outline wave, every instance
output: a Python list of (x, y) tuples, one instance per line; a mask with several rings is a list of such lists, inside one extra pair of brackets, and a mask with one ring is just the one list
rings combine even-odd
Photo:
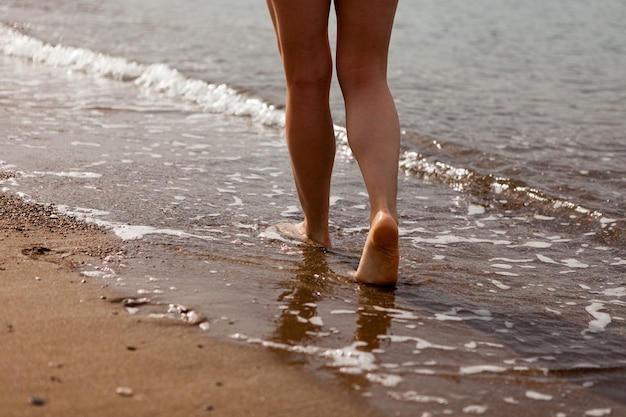
[(447, 185), (478, 200), (477, 204), (498, 209), (502, 213), (512, 213), (532, 218), (543, 223), (547, 228), (552, 223), (556, 229), (567, 225), (570, 230), (574, 229), (581, 233), (588, 233), (595, 236), (604, 244), (623, 246), (626, 242), (626, 221), (608, 213), (586, 207), (571, 201), (557, 197), (529, 185), (523, 181), (474, 171), (470, 169), (456, 167), (450, 164), (424, 156), (417, 152), (406, 150), (401, 153), (400, 168), (405, 174), (413, 175), (434, 183)]
[(202, 110), (236, 116), (245, 116), (269, 126), (284, 126), (284, 111), (260, 99), (248, 96), (224, 84), (216, 84), (197, 79), (185, 77), (176, 69), (162, 63), (144, 64), (82, 48), (60, 45), (52, 45), (0, 24), (0, 50), (6, 55), (30, 60), (36, 63), (79, 71), (87, 74), (125, 82), (130, 82), (141, 88), (169, 97), (175, 97), (198, 105)]
[[(174, 68), (162, 63), (146, 64), (77, 47), (49, 44), (0, 23), (0, 51), (6, 55), (29, 60), (35, 63), (83, 72), (88, 75), (130, 83), (143, 90), (196, 105), (203, 111), (249, 118), (255, 122), (271, 127), (282, 128), (286, 122), (284, 110), (259, 98), (245, 94), (223, 83), (211, 83), (203, 80), (187, 77)], [(418, 152), (404, 148), (400, 156), (400, 169), (406, 174), (449, 186), (480, 199), (479, 204), (498, 207), (505, 211), (530, 212), (544, 220), (554, 217), (562, 219), (574, 215), (589, 218), (595, 225), (600, 224), (605, 231), (603, 240), (607, 243), (626, 242), (626, 221), (613, 219), (599, 211), (549, 195), (518, 180), (481, 173), (436, 160), (436, 155), (425, 156)], [(335, 125), (338, 151), (348, 158), (353, 157), (347, 142), (347, 133), (344, 127)]]

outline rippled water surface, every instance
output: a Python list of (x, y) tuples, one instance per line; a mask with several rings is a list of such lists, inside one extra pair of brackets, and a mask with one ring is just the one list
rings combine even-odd
[(208, 335), (275, 350), (290, 361), (361, 394), (385, 415), (620, 415), (626, 412), (626, 252), (624, 188), (626, 181), (625, 95), (626, 40), (623, 36), (624, 2), (447, 2), (421, 1), (400, 3), (389, 73), (404, 129), (400, 179), (401, 280), (394, 292), (358, 287), (351, 280), (367, 230), (367, 198), (357, 167), (344, 143), (340, 97), (333, 95), (339, 145), (330, 208), (335, 249), (327, 251), (303, 247), (276, 234), (275, 223), (300, 218), (282, 131), (284, 89), (273, 37), (263, 2), (241, 1), (242, 7), (225, 7), (222, 1), (152, 2), (54, 2), (11, 2), (1, 7), (0, 54), (0, 169), (17, 174), (1, 183), (3, 192), (12, 192), (108, 227), (127, 241), (127, 256), (88, 268), (85, 273), (135, 299), (128, 311), (182, 318), (200, 323)]

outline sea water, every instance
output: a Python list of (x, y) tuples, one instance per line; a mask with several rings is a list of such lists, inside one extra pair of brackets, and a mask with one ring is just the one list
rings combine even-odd
[(331, 97), (338, 143), (331, 202), (333, 251), (304, 247), (277, 234), (275, 223), (301, 220), (284, 140), (284, 83), (270, 20), (263, 1), (49, 1), (7, 1), (0, 5), (0, 169), (14, 173), (0, 188), (107, 227), (125, 241), (126, 253), (85, 269), (85, 275), (128, 296), (128, 312), (196, 322), (210, 336), (274, 350), (288, 360), (356, 393), (387, 415), (619, 415), (626, 412), (626, 207), (624, 193), (626, 182), (626, 4), (620, 1), (401, 1), (391, 47), (389, 78), (403, 129), (399, 184), (401, 256), (399, 285), (393, 292), (358, 286), (351, 281), (367, 231), (368, 201), (360, 174), (345, 141), (342, 101), (336, 83)]

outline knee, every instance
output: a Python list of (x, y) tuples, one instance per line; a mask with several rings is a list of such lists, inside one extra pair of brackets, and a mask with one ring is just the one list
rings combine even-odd
[(287, 86), (289, 90), (329, 90), (332, 77), (332, 60), (321, 58), (319, 59), (311, 59), (301, 60), (290, 66), (286, 65), (285, 70)]
[(381, 83), (386, 83), (386, 70), (384, 65), (377, 65), (376, 63), (359, 60), (344, 59), (337, 62), (337, 75), (340, 86), (344, 94), (378, 85)]

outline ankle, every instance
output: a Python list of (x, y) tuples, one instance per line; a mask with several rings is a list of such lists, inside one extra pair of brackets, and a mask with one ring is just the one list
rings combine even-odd
[(397, 228), (399, 223), (397, 214), (395, 214), (387, 210), (380, 210), (379, 212), (373, 212), (370, 216), (370, 227), (373, 228), (379, 224), (385, 224), (388, 228), (393, 222), (393, 226)]
[(327, 226), (323, 228), (317, 229), (312, 228), (306, 220), (301, 223), (298, 226), (303, 234), (307, 236), (311, 240), (322, 247), (330, 249), (332, 245), (328, 228)]

